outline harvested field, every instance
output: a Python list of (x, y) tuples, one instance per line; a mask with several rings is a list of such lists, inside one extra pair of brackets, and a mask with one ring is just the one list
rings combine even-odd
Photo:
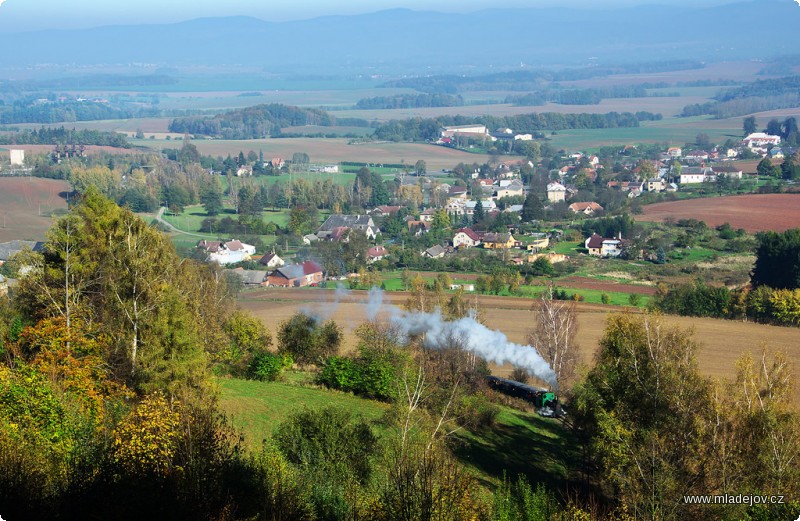
[[(444, 168), (451, 169), (460, 162), (469, 163), (484, 163), (490, 160), (489, 156), (484, 154), (474, 154), (440, 146), (416, 143), (385, 143), (348, 144), (349, 139), (294, 138), (276, 139), (236, 140), (196, 140), (192, 141), (201, 153), (216, 156), (236, 155), (240, 151), (246, 152), (251, 151), (257, 152), (262, 151), (266, 157), (276, 157), (291, 158), (295, 152), (306, 152), (313, 163), (338, 163), (344, 161), (354, 161), (378, 164), (398, 164), (403, 163), (413, 165), (419, 159), (425, 159), (429, 173)], [(181, 142), (154, 140), (134, 140), (136, 145), (157, 149), (179, 147)], [(516, 156), (503, 156), (504, 161), (514, 161), (522, 158)]]
[[(697, 356), (701, 371), (710, 377), (731, 378), (735, 373), (735, 361), (742, 353), (750, 352), (757, 356), (762, 346), (786, 352), (796, 368), (800, 371), (800, 329), (704, 318), (667, 316), (666, 323), (694, 329), (694, 338), (701, 346)], [(279, 324), (301, 309), (310, 309), (336, 320), (345, 330), (345, 348), (351, 350), (356, 346), (353, 331), (365, 318), (366, 292), (354, 292), (334, 306), (334, 292), (329, 290), (309, 289), (266, 289), (242, 294), (240, 305), (262, 320), (274, 334)], [(514, 342), (524, 343), (528, 329), (533, 326), (529, 299), (488, 296), (478, 296), (487, 324), (503, 332)], [(639, 312), (626, 308), (578, 303), (579, 321), (578, 341), (580, 345), (583, 361), (590, 364), (604, 330), (606, 318), (612, 312)], [(385, 294), (385, 302), (401, 306), (408, 295), (403, 292), (390, 292)], [(496, 374), (509, 375), (511, 367), (492, 367)], [(796, 396), (800, 399), (800, 389), (796, 389)]]
[(719, 197), (657, 203), (643, 207), (643, 214), (635, 216), (637, 221), (662, 222), (666, 219), (695, 219), (704, 221), (710, 226), (717, 226), (727, 222), (734, 228), (743, 228), (749, 232), (766, 231), (782, 231), (800, 226), (800, 194), (763, 194)]
[(44, 240), (46, 232), (53, 223), (52, 213), (66, 211), (67, 207), (66, 201), (63, 194), (72, 190), (69, 184), (65, 181), (28, 177), (0, 177), (0, 242), (4, 242), (17, 239), (22, 240)]

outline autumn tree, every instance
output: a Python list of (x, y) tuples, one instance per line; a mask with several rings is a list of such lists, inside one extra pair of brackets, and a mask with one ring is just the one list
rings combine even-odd
[(626, 505), (636, 518), (659, 519), (687, 519), (696, 517), (695, 507), (683, 503), (683, 495), (704, 493), (708, 490), (704, 481), (706, 430), (710, 383), (699, 374), (695, 358), (697, 346), (686, 330), (668, 326), (657, 316), (612, 315), (608, 320), (595, 365), (582, 382), (576, 384), (572, 401), (574, 421), (579, 437), (588, 443), (597, 465), (597, 475), (609, 493)]
[(576, 306), (574, 301), (566, 301), (553, 298), (554, 287), (550, 286), (530, 308), (534, 314), (535, 326), (528, 334), (528, 343), (536, 348), (548, 363), (555, 373), (557, 385), (560, 389), (572, 376), (579, 359), (576, 337), (578, 329)]

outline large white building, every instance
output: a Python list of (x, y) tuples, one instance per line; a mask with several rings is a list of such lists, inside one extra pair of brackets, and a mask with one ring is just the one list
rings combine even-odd
[(10, 162), (12, 166), (24, 166), (25, 156), (25, 151), (21, 149), (10, 149)]
[(764, 148), (770, 145), (779, 145), (781, 141), (780, 136), (771, 135), (761, 132), (750, 134), (742, 140), (742, 144), (747, 147), (752, 149), (755, 148)]
[(547, 185), (547, 195), (548, 201), (553, 202), (560, 202), (565, 200), (566, 196), (566, 187), (559, 183), (555, 182)]
[(490, 137), (489, 131), (485, 125), (461, 125), (457, 126), (445, 126), (441, 132), (441, 137), (445, 138), (450, 138), (458, 136), (482, 138), (486, 138)]

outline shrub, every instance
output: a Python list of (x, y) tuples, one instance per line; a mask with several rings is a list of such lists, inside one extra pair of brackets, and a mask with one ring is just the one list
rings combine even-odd
[(362, 374), (362, 369), (353, 359), (335, 356), (328, 359), (324, 365), (318, 376), (317, 381), (322, 384), (328, 387), (348, 392), (357, 392), (361, 387)]
[(481, 394), (475, 394), (461, 399), (457, 409), (457, 415), (459, 423), (464, 426), (473, 429), (483, 429), (491, 427), (495, 425), (496, 419), (499, 414), (500, 410), (499, 406), (489, 401), (485, 395)]
[(274, 381), (278, 379), (285, 368), (290, 367), (293, 363), (292, 357), (287, 354), (281, 355), (264, 352), (255, 355), (252, 360), (248, 368), (248, 378), (261, 381)]

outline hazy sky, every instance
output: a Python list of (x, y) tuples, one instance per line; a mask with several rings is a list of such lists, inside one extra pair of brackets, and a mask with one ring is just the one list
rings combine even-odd
[(694, 5), (730, 3), (735, 0), (439, 0), (435, 2), (426, 0), (201, 0), (0, 0), (0, 31), (4, 32), (56, 27), (88, 27), (100, 25), (140, 23), (165, 23), (209, 16), (248, 15), (267, 20), (276, 21), (313, 18), (318, 16), (372, 12), (384, 9), (403, 7), (418, 10), (432, 10), (448, 12), (461, 12), (500, 7), (566, 6), (599, 8), (618, 7), (640, 4)]

